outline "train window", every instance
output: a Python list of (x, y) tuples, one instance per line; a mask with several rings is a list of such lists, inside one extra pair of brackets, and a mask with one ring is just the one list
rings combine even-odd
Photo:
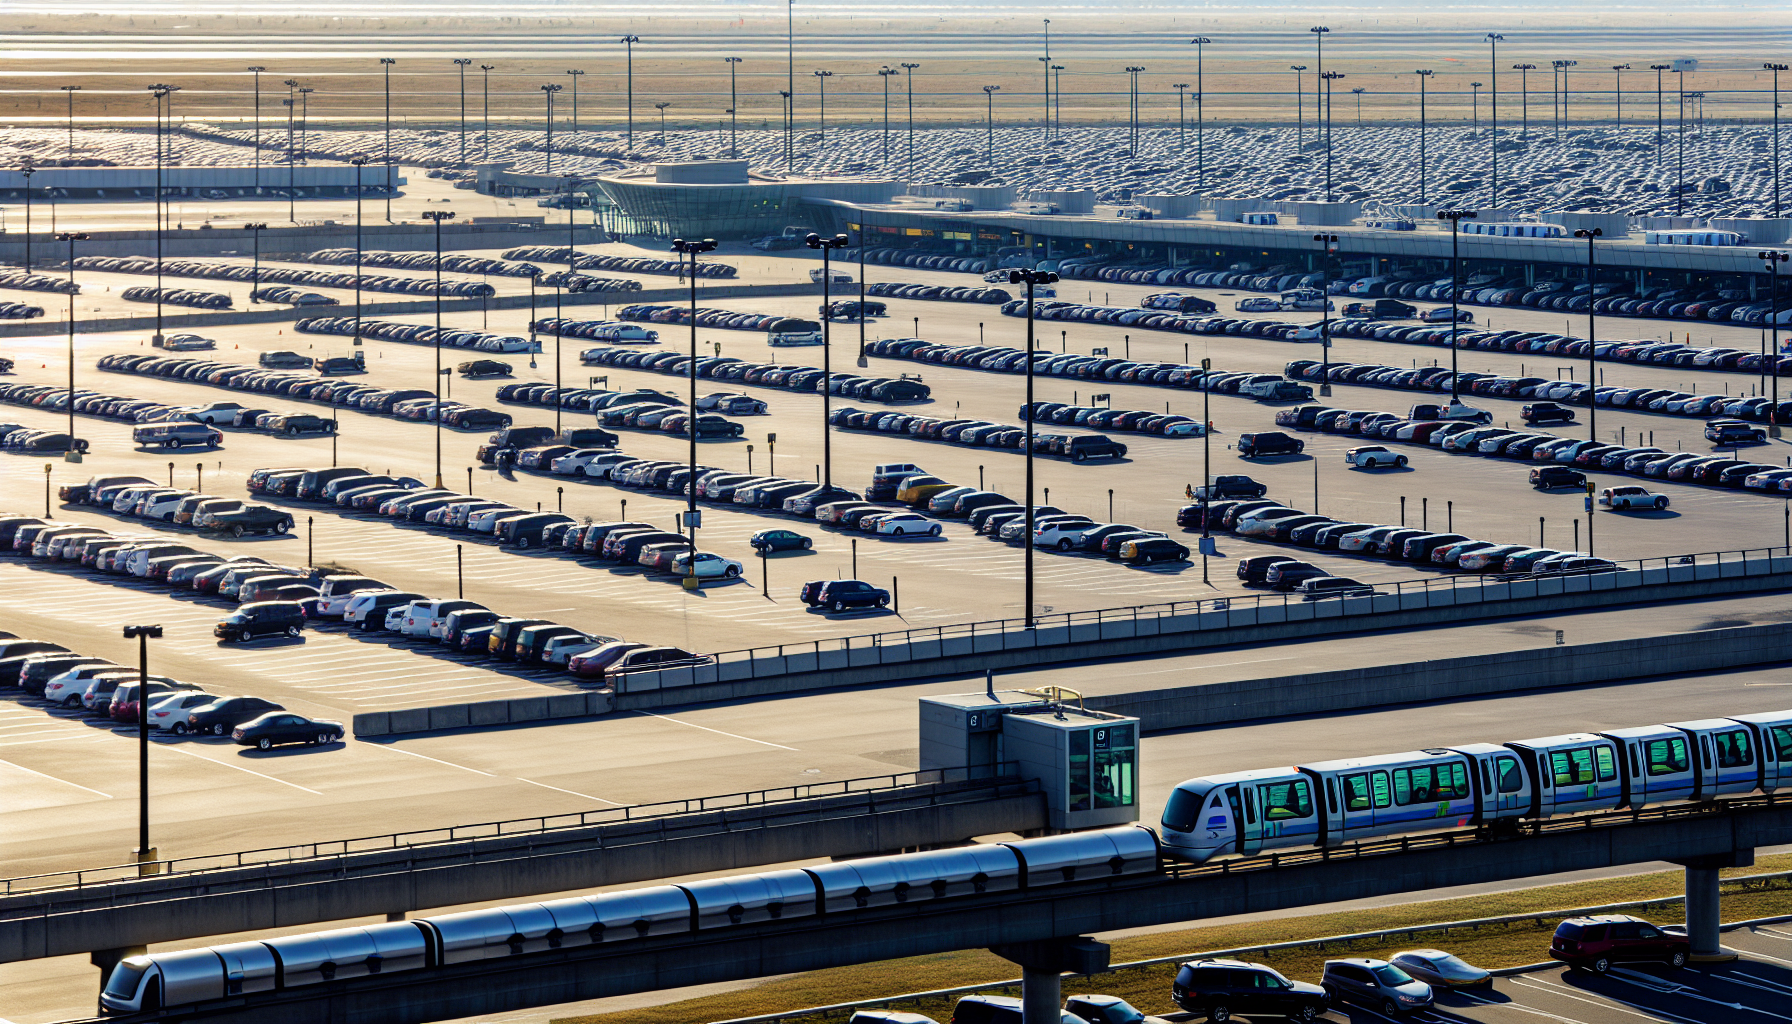
[(1501, 757), (1497, 759), (1498, 779), (1498, 790), (1502, 793), (1514, 793), (1522, 791), (1524, 784), (1523, 776), (1517, 760), (1510, 757)]
[(1690, 767), (1686, 742), (1683, 738), (1647, 741), (1644, 748), (1648, 775), (1652, 777), (1687, 772)]
[(1372, 805), (1369, 789), (1369, 780), (1367, 774), (1361, 774), (1344, 777), (1343, 781), (1347, 811), (1363, 811), (1370, 810)]
[(1596, 781), (1592, 748), (1579, 748), (1570, 750), (1551, 752), (1551, 767), (1556, 787), (1564, 787), (1589, 784)]
[(1375, 806), (1377, 809), (1390, 807), (1390, 794), (1389, 777), (1386, 771), (1377, 771), (1372, 774), (1372, 784)]
[(1711, 760), (1710, 743), (1708, 737), (1700, 737), (1699, 748), (1701, 766), (1708, 771), (1711, 767)]
[(1735, 768), (1752, 766), (1754, 760), (1748, 734), (1744, 729), (1715, 734), (1719, 768)]
[(1605, 746), (1594, 747), (1594, 752), (1598, 767), (1599, 781), (1612, 781), (1616, 776), (1616, 768), (1612, 748)]
[(1258, 787), (1265, 821), (1272, 821), (1311, 817), (1313, 811), (1309, 786), (1305, 779), (1289, 782), (1268, 784)]
[(1182, 833), (1191, 832), (1195, 826), (1202, 800), (1200, 794), (1181, 788), (1173, 790), (1163, 813), (1161, 823), (1166, 830)]
[(1468, 794), (1468, 783), (1466, 772), (1461, 763), (1398, 769), (1393, 772), (1393, 785), (1395, 802), (1402, 805), (1465, 798)]
[(1225, 794), (1230, 805), (1234, 827), (1236, 827), (1245, 820), (1240, 804), (1238, 786), (1228, 787)]
[(1792, 727), (1784, 726), (1771, 727), (1771, 734), (1778, 751), (1778, 759), (1782, 762), (1792, 762)]

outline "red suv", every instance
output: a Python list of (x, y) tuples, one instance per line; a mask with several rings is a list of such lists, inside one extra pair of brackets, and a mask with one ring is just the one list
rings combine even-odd
[(1615, 963), (1643, 961), (1665, 962), (1675, 967), (1685, 966), (1691, 946), (1685, 936), (1667, 933), (1641, 918), (1625, 915), (1600, 915), (1568, 919), (1559, 924), (1551, 943), (1550, 955), (1574, 968), (1606, 973)]

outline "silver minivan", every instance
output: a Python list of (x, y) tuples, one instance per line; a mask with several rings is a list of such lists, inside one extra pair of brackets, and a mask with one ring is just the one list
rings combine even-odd
[(1321, 984), (1334, 1006), (1348, 1002), (1378, 1010), (1383, 1016), (1397, 1019), (1433, 1007), (1433, 992), (1431, 986), (1414, 978), (1401, 968), (1384, 960), (1367, 958), (1350, 958), (1326, 961)]

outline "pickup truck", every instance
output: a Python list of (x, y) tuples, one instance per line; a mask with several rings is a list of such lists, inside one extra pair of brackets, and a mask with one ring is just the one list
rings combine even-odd
[(1267, 486), (1245, 475), (1222, 475), (1214, 478), (1211, 484), (1187, 488), (1185, 492), (1192, 500), (1253, 499), (1262, 498), (1267, 492)]
[(1413, 405), (1407, 419), (1414, 421), (1454, 421), (1484, 424), (1491, 423), (1492, 414), (1488, 411), (1458, 403), (1454, 403), (1447, 405), (1425, 404)]

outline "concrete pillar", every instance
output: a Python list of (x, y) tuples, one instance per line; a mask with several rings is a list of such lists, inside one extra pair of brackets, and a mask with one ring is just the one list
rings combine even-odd
[(1690, 946), (1690, 960), (1697, 962), (1722, 962), (1736, 959), (1738, 954), (1723, 947), (1720, 938), (1721, 911), (1719, 870), (1724, 868), (1753, 866), (1755, 852), (1749, 848), (1728, 853), (1673, 861), (1682, 865), (1685, 871), (1685, 896), (1686, 930)]
[(1056, 970), (1042, 970), (1023, 966), (1022, 1024), (1058, 1024), (1061, 1019), (1061, 973)]
[(1067, 971), (1079, 974), (1094, 974), (1108, 969), (1109, 946), (1085, 937), (1071, 937), (990, 947), (991, 951), (1020, 965), (1023, 971), (1023, 1024), (1059, 1024), (1061, 1011), (1061, 975)]

